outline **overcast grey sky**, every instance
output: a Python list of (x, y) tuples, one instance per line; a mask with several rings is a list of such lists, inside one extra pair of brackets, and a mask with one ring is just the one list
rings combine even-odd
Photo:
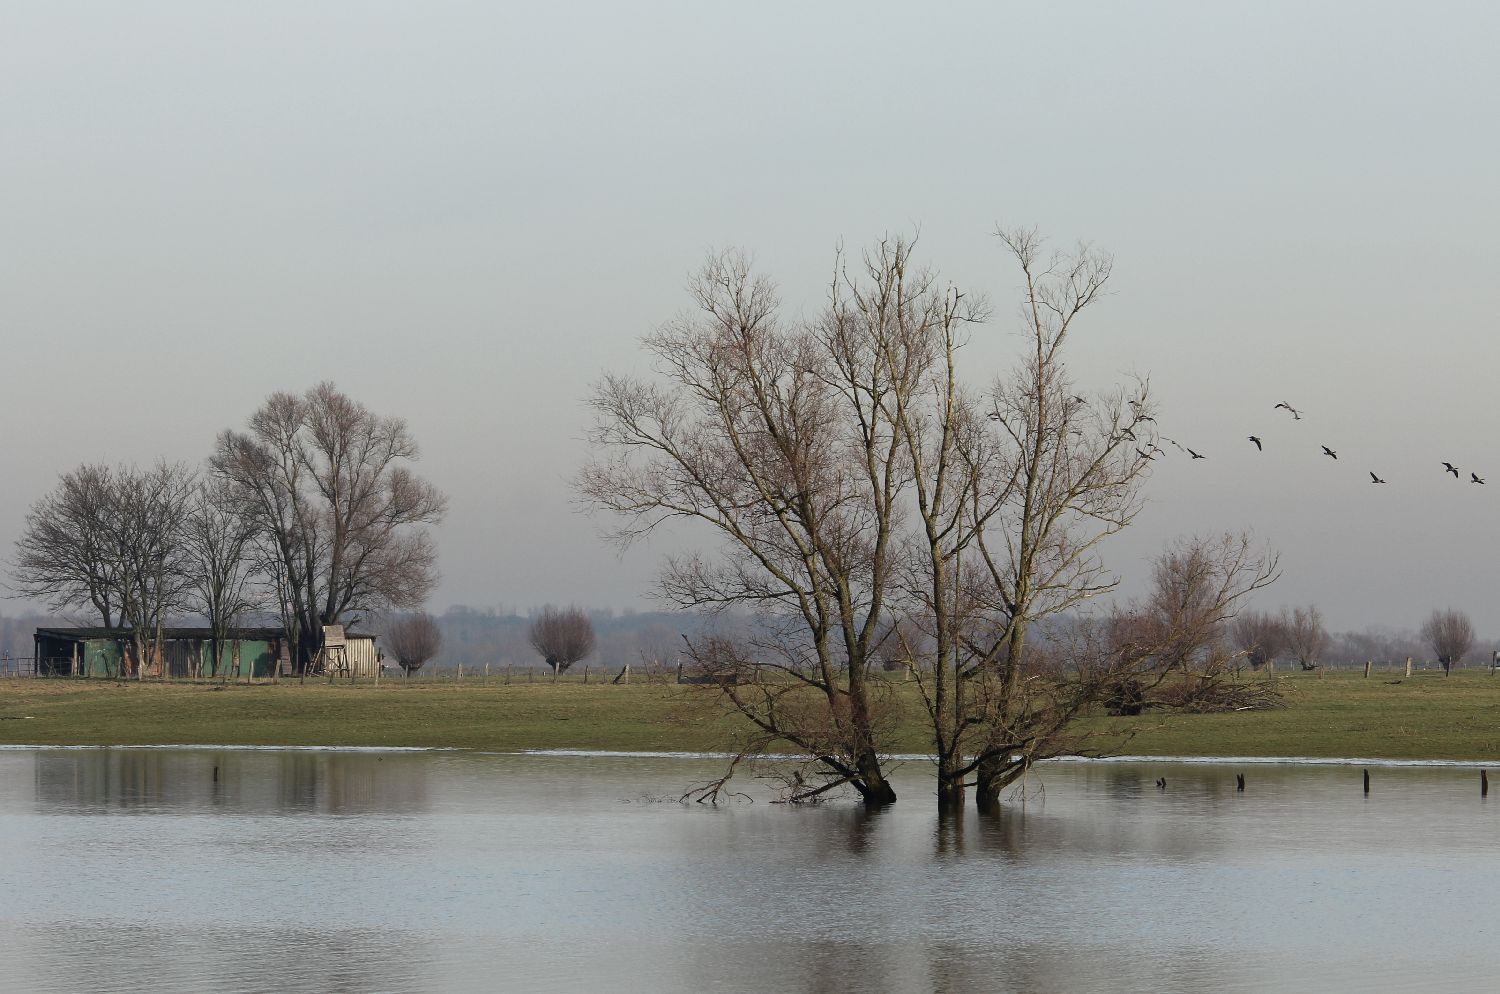
[[(791, 308), (814, 312), (835, 246), (921, 226), (923, 259), (999, 305), (970, 355), (980, 379), (1004, 360), (1015, 280), (990, 232), (996, 223), (1036, 225), (1064, 243), (1084, 237), (1116, 253), (1115, 293), (1081, 325), (1072, 363), (1084, 387), (1104, 387), (1132, 369), (1152, 375), (1166, 431), (1210, 457), (1163, 462), (1138, 525), (1108, 548), (1111, 564), (1130, 579), (1172, 534), (1251, 527), (1282, 550), (1286, 576), (1262, 604), (1318, 602), (1332, 627), (1415, 626), (1434, 605), (1466, 608), (1482, 632), (1500, 630), (1500, 489), (1497, 192), (1500, 15), (1492, 4), (891, 4), (887, 3), (625, 4), (85, 2), (8, 0), (0, 15), (0, 353), (5, 366), (0, 545), (8, 553), (28, 504), (79, 462), (203, 458), (217, 430), (241, 423), (267, 393), (331, 379), (379, 412), (406, 416), (425, 450), (420, 470), (452, 496), (435, 607), (560, 602), (641, 607), (659, 548), (616, 559), (574, 509), (568, 479), (582, 458), (586, 387), (604, 368), (641, 368), (636, 339), (682, 306), (685, 275), (712, 246), (744, 245), (780, 283)], [(1442, 476), (1442, 459), (1494, 476), (1485, 488)], [(1295, 426), (1270, 408), (1282, 399), (1308, 412)]]

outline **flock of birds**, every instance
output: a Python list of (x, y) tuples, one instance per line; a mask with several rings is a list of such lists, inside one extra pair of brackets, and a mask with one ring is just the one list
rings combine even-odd
[[(1157, 438), (1172, 445), (1189, 455), (1192, 460), (1206, 459), (1206, 456), (1175, 440), (1158, 434)], [(1166, 452), (1153, 443), (1148, 443), (1146, 448), (1137, 447), (1136, 452), (1145, 460), (1153, 460)], [(1296, 422), (1302, 420), (1302, 412), (1285, 402), (1274, 404), (1273, 410), (1286, 410)], [(1450, 474), (1456, 479), (1462, 479), (1459, 468), (1449, 461), (1440, 461), (1444, 473)], [(1334, 449), (1326, 445), (1320, 445), (1322, 454), (1337, 461), (1339, 456)], [(1247, 440), (1255, 445), (1257, 451), (1264, 451), (1263, 439), (1255, 435), (1248, 435)], [(1486, 480), (1474, 472), (1469, 472), (1469, 480), (1471, 484), (1486, 485)], [(1371, 484), (1387, 484), (1386, 480), (1373, 471), (1369, 471)], [(1123, 436), (1133, 441), (1138, 441), (1133, 432), (1126, 428)], [(1142, 416), (1136, 420), (1154, 422), (1154, 417)], [(1132, 406), (1138, 406), (1137, 402), (1131, 401)]]

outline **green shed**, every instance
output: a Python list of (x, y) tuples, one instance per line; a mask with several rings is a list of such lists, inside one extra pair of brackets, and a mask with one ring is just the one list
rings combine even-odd
[(153, 677), (167, 676), (178, 677), (270, 677), (276, 674), (278, 662), (286, 656), (286, 641), (280, 628), (233, 628), (215, 660), (213, 649), (213, 631), (208, 628), (162, 628), (158, 645), (154, 635), (143, 667), (137, 659), (132, 630), (119, 628), (39, 628), (34, 635), (36, 670), (38, 676), (69, 676), (115, 678), (140, 676)]

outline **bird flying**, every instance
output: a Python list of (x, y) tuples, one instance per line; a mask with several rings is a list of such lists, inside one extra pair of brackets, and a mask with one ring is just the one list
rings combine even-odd
[(1445, 471), (1452, 474), (1455, 478), (1459, 478), (1459, 473), (1458, 468), (1449, 462), (1445, 461), (1443, 463)]
[(1373, 471), (1369, 474), (1371, 477), (1371, 482), (1377, 484), (1383, 484), (1388, 482), (1378, 477)]
[(1486, 481), (1482, 478), (1478, 477), (1475, 473), (1471, 472), (1471, 482), (1478, 484), (1485, 484)]
[(1254, 443), (1259, 451), (1263, 451), (1262, 441), (1259, 437), (1251, 435), (1253, 436), (1248, 436), (1248, 440)]
[(1193, 460), (1204, 459), (1207, 457), (1196, 452), (1189, 447), (1185, 450)]
[(1275, 405), (1272, 409), (1285, 409), (1293, 416), (1294, 420), (1300, 420), (1301, 416), (1300, 412), (1287, 403), (1282, 402)]
[(1336, 460), (1338, 459), (1336, 452), (1325, 445), (1321, 447), (1323, 454), (1324, 454)]
[(1155, 458), (1153, 453), (1137, 448), (1136, 451), (1142, 458), (1148, 461)]

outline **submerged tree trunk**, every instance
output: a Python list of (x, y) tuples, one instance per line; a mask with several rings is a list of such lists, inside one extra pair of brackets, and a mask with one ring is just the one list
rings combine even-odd
[(896, 803), (897, 796), (893, 788), (884, 775), (878, 755), (871, 749), (863, 752), (856, 760), (860, 779), (854, 782), (867, 808), (881, 807)]
[(966, 789), (963, 776), (952, 767), (956, 766), (955, 758), (945, 757), (939, 762), (937, 799), (940, 813), (958, 813), (964, 809), (966, 802)]

